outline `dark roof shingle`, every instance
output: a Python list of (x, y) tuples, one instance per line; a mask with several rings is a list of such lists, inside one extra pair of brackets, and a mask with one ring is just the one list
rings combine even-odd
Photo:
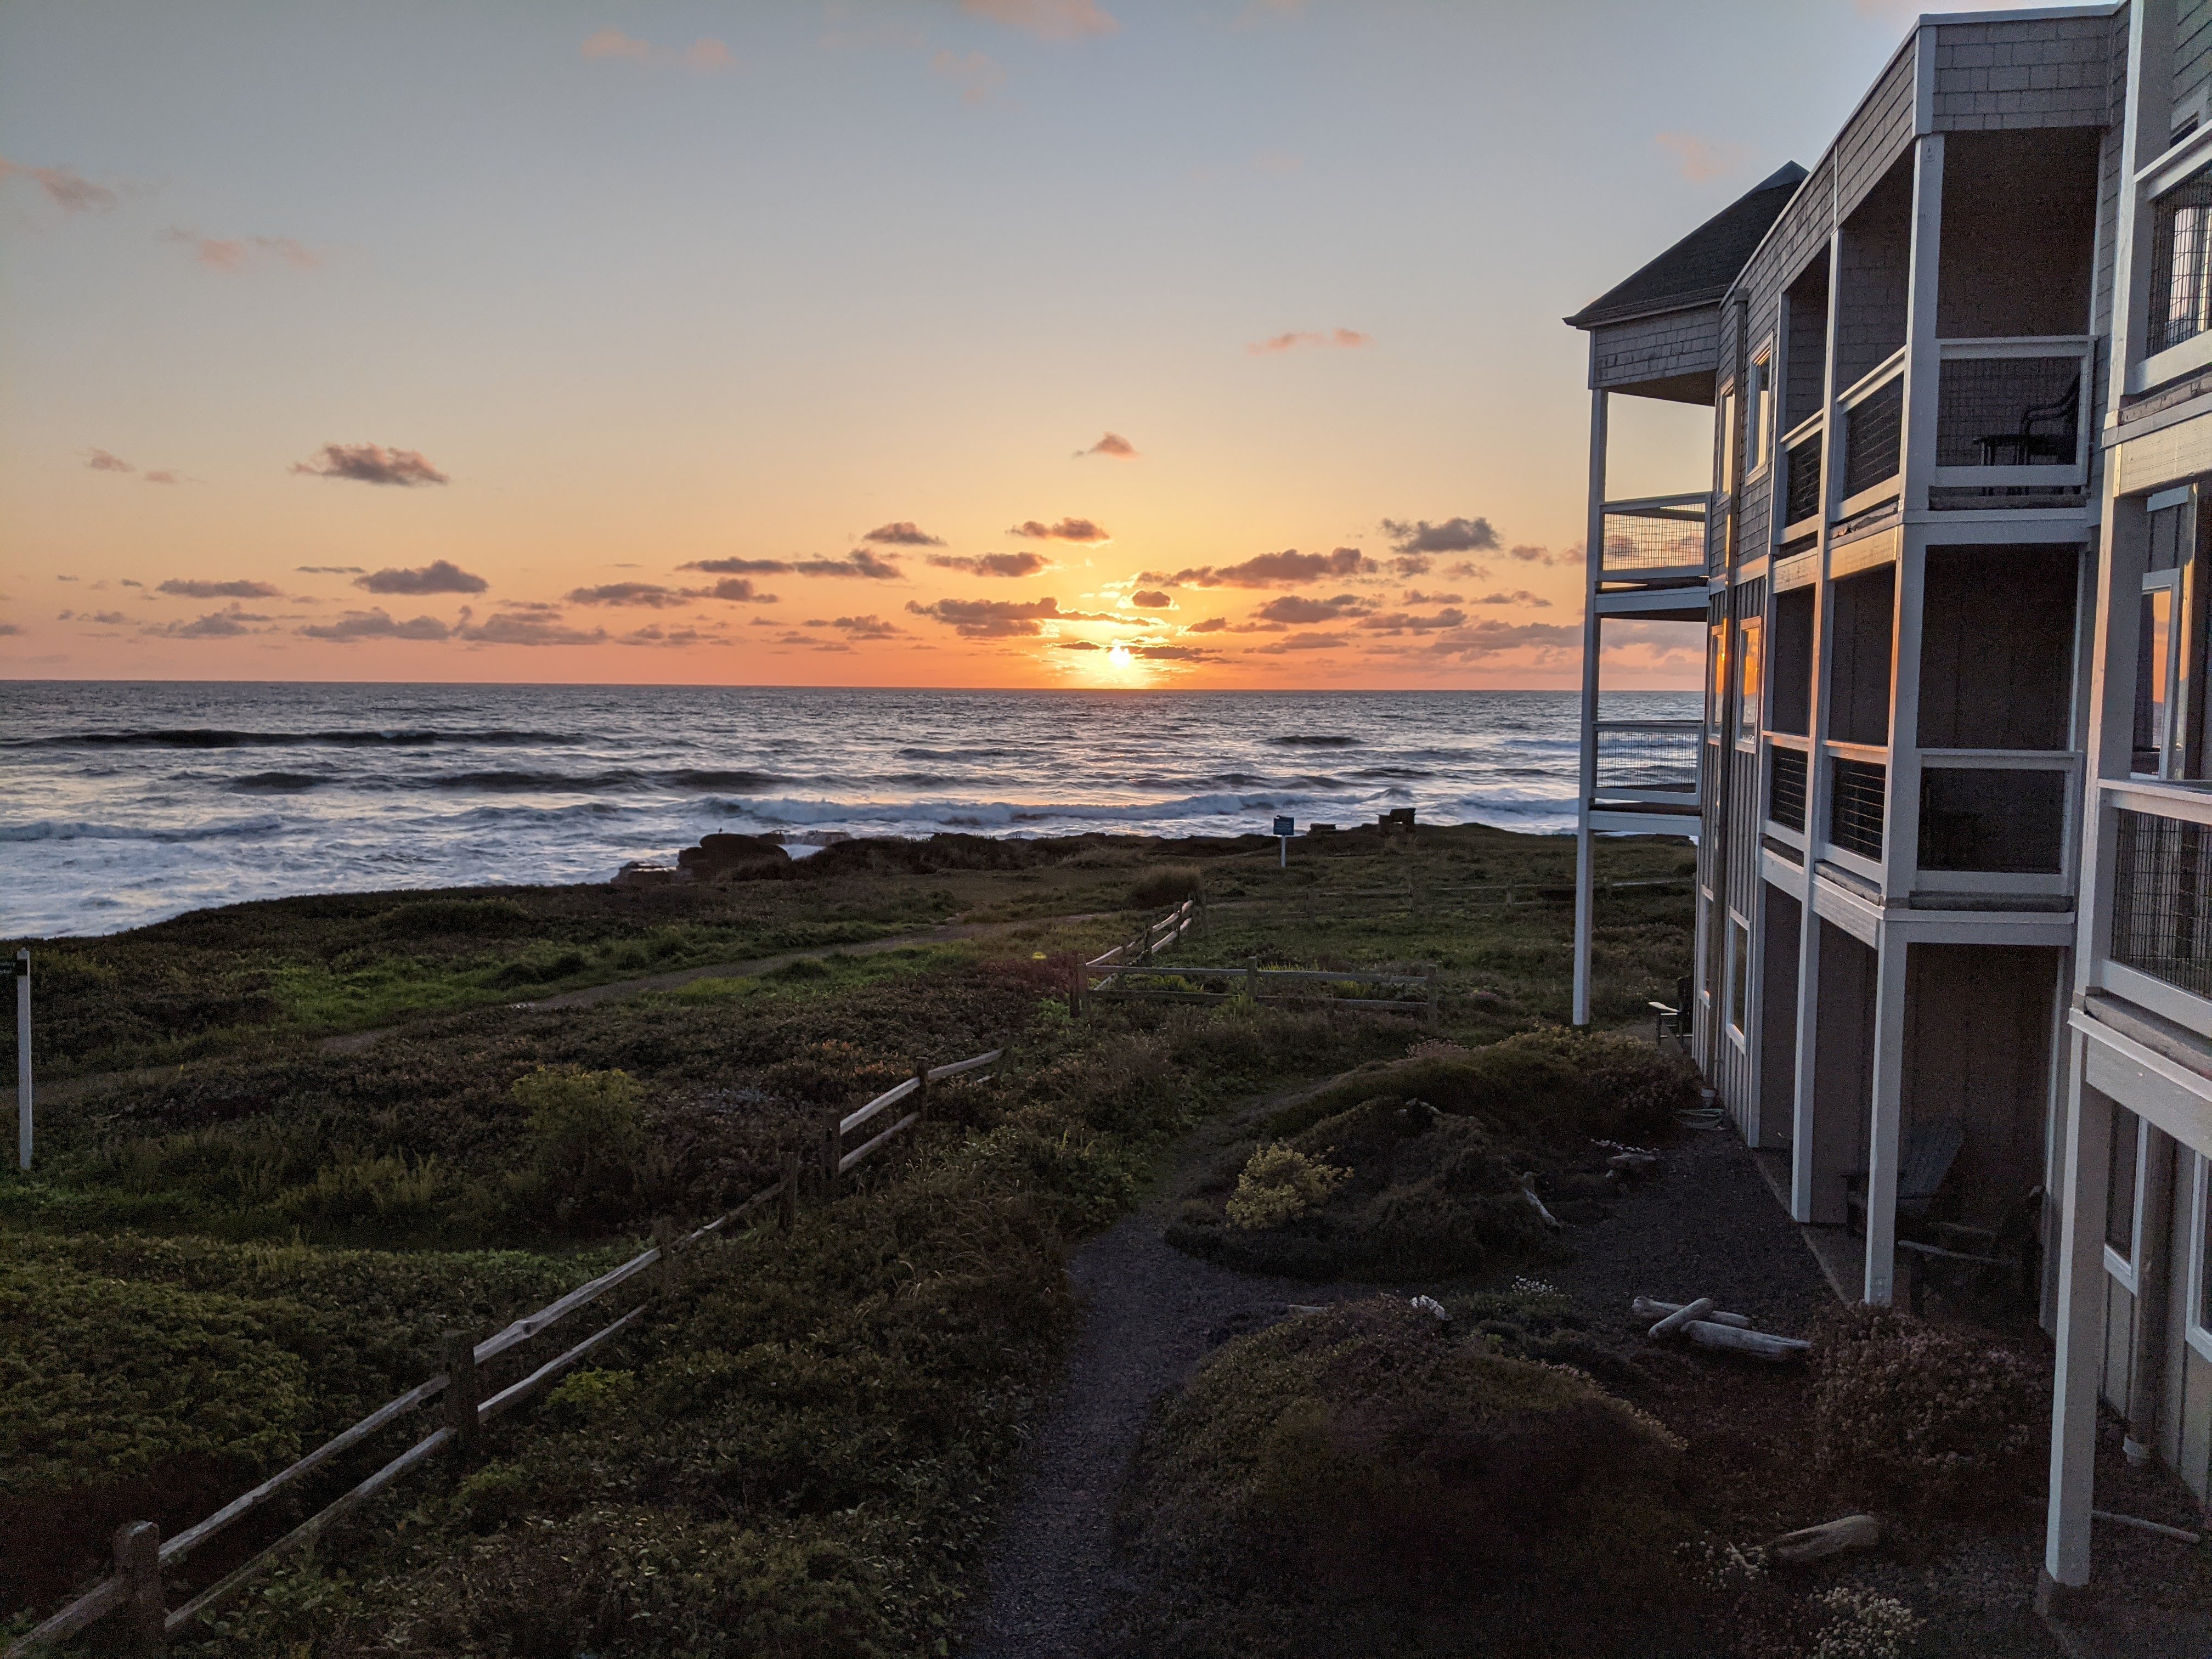
[(1565, 319), (1569, 325), (1586, 330), (1606, 323), (1717, 301), (1735, 278), (1806, 176), (1805, 169), (1791, 161), (1576, 314)]

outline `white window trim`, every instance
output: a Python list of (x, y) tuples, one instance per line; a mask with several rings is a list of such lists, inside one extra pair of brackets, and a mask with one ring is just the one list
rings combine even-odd
[(2187, 1295), (2184, 1328), (2185, 1340), (2202, 1358), (2212, 1362), (2212, 1330), (2200, 1322), (2204, 1314), (2205, 1253), (2208, 1244), (2206, 1208), (2212, 1187), (2212, 1158), (2198, 1152), (2192, 1158), (2194, 1170), (2191, 1196), (2191, 1224), (2187, 1231), (2190, 1249)]
[(2136, 1113), (2136, 1139), (2134, 1187), (2129, 1197), (2129, 1253), (2124, 1256), (2107, 1242), (2102, 1246), (2106, 1271), (2132, 1296), (2138, 1294), (2137, 1263), (2141, 1256), (2148, 1120)]
[[(1729, 921), (1724, 984), (1729, 993), (1729, 1002), (1733, 1005), (1740, 931), (1744, 990), (1743, 1017), (1748, 1022), (1753, 1005), (1751, 978), (1751, 925), (1748, 918), (1730, 908), (1726, 912)], [(1723, 1009), (1724, 1025), (1731, 1039), (1740, 1049), (1747, 1049), (1747, 1030), (1734, 1023), (1735, 1011), (1732, 1006)]]
[(1765, 368), (1765, 426), (1770, 429), (1761, 434), (1764, 441), (1754, 447), (1747, 441), (1744, 483), (1747, 484), (1765, 476), (1778, 434), (1773, 430), (1779, 392), (1776, 385), (1777, 338), (1770, 334), (1750, 356), (1751, 374), (1747, 375), (1743, 416), (1748, 423), (1761, 402), (1761, 394), (1756, 388), (1756, 374), (1763, 362)]

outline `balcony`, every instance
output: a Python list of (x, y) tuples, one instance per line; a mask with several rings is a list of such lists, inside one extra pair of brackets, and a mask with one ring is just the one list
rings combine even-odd
[(1706, 574), (1709, 495), (1702, 492), (1605, 503), (1601, 580), (1632, 581), (1642, 585), (1702, 583)]
[(2110, 962), (2201, 999), (2212, 1000), (2212, 824), (2124, 806), (2118, 811)]
[(1814, 531), (1823, 507), (1821, 455), (1826, 428), (1817, 415), (1814, 420), (1788, 434), (1784, 440), (1782, 494), (1785, 540)]
[(1839, 746), (1831, 744), (1828, 840), (1832, 848), (1877, 864), (1882, 858), (1887, 771), (1886, 761), (1857, 758), (1832, 751)]
[(1596, 744), (1596, 797), (1612, 801), (1632, 801), (1682, 808), (1698, 805), (1703, 726), (1698, 720), (1601, 720), (1595, 724)]
[(1802, 836), (1806, 827), (1809, 769), (1808, 755), (1802, 750), (1769, 743), (1767, 817), (1768, 823)]
[(1838, 400), (1844, 414), (1841, 517), (1850, 518), (1897, 495), (1901, 472), (1905, 389), (1904, 354), (1901, 350), (1843, 394)]
[(2087, 428), (2082, 412), (2093, 366), (2092, 343), (2085, 336), (1941, 342), (1934, 471), (1930, 476), (1930, 507), (1955, 509), (2018, 508), (2079, 504), (2087, 480)]

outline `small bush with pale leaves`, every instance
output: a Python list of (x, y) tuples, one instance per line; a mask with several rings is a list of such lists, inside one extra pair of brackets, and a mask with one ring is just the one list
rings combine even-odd
[(1863, 1588), (1837, 1587), (1813, 1599), (1829, 1613), (1809, 1659), (1903, 1659), (1919, 1634), (1922, 1620), (1900, 1601)]
[(1351, 1173), (1348, 1170), (1331, 1167), (1279, 1141), (1263, 1146), (1253, 1153), (1239, 1176), (1236, 1190), (1224, 1206), (1231, 1225), (1250, 1231), (1283, 1226), (1325, 1200)]

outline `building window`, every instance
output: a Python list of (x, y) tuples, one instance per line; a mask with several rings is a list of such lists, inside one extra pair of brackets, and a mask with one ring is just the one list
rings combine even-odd
[(1717, 743), (1722, 740), (1724, 729), (1728, 669), (1726, 623), (1714, 623), (1709, 626), (1709, 666), (1706, 730), (1711, 741)]
[(1773, 434), (1773, 344), (1771, 339), (1764, 344), (1751, 362), (1746, 402), (1746, 471), (1754, 476), (1765, 467)]
[(2172, 714), (2178, 660), (2173, 641), (2179, 582), (2173, 572), (2146, 576), (2141, 599), (2131, 770), (2136, 775), (2161, 777), (2168, 775), (2172, 738)]
[(2194, 1158), (2194, 1187), (2191, 1194), (2189, 1267), (2194, 1279), (2188, 1300), (2189, 1317), (2185, 1327), (2189, 1342), (2207, 1359), (2212, 1359), (2212, 1159), (2200, 1154)]
[(1734, 1036), (1741, 1042), (1747, 1028), (1747, 988), (1750, 948), (1747, 922), (1731, 914), (1729, 932), (1729, 1022)]
[(1754, 744), (1759, 732), (1763, 665), (1762, 642), (1764, 618), (1750, 616), (1739, 623), (1737, 739), (1739, 744)]
[(2154, 355), (2181, 343), (2212, 328), (2212, 171), (2197, 175), (2160, 197), (2156, 204), (2153, 233), (2151, 301), (2145, 349)]
[(2113, 1108), (2112, 1138), (2108, 1179), (2106, 1244), (2120, 1262), (2131, 1269), (2136, 1257), (2136, 1191), (2142, 1121), (2136, 1113), (2116, 1103)]
[(1721, 394), (1717, 437), (1720, 451), (1717, 471), (1719, 493), (1723, 496), (1732, 495), (1737, 484), (1737, 395), (1732, 382)]

